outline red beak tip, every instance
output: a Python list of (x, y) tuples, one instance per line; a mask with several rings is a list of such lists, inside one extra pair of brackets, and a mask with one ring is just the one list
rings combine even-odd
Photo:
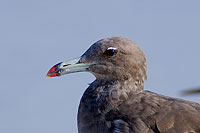
[(48, 78), (49, 77), (53, 77), (57, 75), (56, 73), (52, 73), (55, 71), (56, 67), (57, 66), (53, 66), (48, 72), (46, 76)]
[(48, 72), (46, 76), (47, 77), (52, 77), (59, 76), (58, 72), (57, 71), (57, 70), (61, 63), (57, 63), (59, 64), (54, 65)]
[(47, 74), (46, 77), (47, 78), (51, 77)]

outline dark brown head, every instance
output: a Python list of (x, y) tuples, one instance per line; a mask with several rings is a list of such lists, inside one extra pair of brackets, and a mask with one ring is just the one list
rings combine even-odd
[(146, 62), (144, 54), (142, 51), (136, 44), (129, 40), (125, 38), (119, 37), (110, 37), (112, 38), (107, 38), (100, 40), (95, 43), (79, 58), (74, 59), (72, 60), (59, 63), (50, 69), (50, 70), (47, 75), (47, 77), (61, 76), (62, 75), (75, 72), (86, 71), (91, 72), (95, 76), (97, 80), (101, 81), (114, 80), (126, 80), (130, 78), (140, 81), (146, 79)]

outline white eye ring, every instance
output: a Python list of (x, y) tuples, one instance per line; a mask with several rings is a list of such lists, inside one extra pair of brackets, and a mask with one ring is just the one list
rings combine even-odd
[(107, 50), (111, 50), (111, 49), (115, 50), (118, 49), (114, 47), (111, 47), (107, 48)]

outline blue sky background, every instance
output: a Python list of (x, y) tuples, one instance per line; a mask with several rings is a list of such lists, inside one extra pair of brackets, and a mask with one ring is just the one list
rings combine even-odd
[(94, 76), (88, 73), (80, 73), (72, 74), (58, 78), (45, 78), (47, 71), (55, 64), (61, 61), (80, 56), (92, 44), (96, 41), (105, 37), (118, 36), (126, 37), (135, 42), (143, 49), (147, 58), (148, 81), (144, 84), (146, 89), (162, 94), (200, 102), (200, 95), (183, 97), (180, 95), (181, 91), (186, 89), (200, 86), (199, 78), (200, 70), (200, 63), (199, 59), (200, 55), (200, 1), (196, 0), (131, 0), (101, 0), (99, 1), (89, 0), (8, 0), (1, 0), (0, 5), (0, 67), (1, 71), (0, 75), (0, 133), (77, 133), (76, 120), (77, 111), (80, 99), (88, 84), (94, 80)]

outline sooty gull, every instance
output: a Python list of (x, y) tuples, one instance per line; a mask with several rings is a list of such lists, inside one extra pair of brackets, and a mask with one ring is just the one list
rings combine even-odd
[(85, 91), (81, 99), (78, 112), (78, 129), (79, 133), (190, 133), (200, 133), (200, 104), (188, 101), (165, 96), (144, 90), (144, 80), (147, 78), (146, 73), (146, 59), (141, 49), (134, 43), (126, 38), (118, 37), (112, 37), (100, 40), (95, 43), (79, 58), (59, 63), (51, 68), (47, 74), (47, 77), (61, 76), (65, 74), (84, 71), (91, 72), (96, 78)]

